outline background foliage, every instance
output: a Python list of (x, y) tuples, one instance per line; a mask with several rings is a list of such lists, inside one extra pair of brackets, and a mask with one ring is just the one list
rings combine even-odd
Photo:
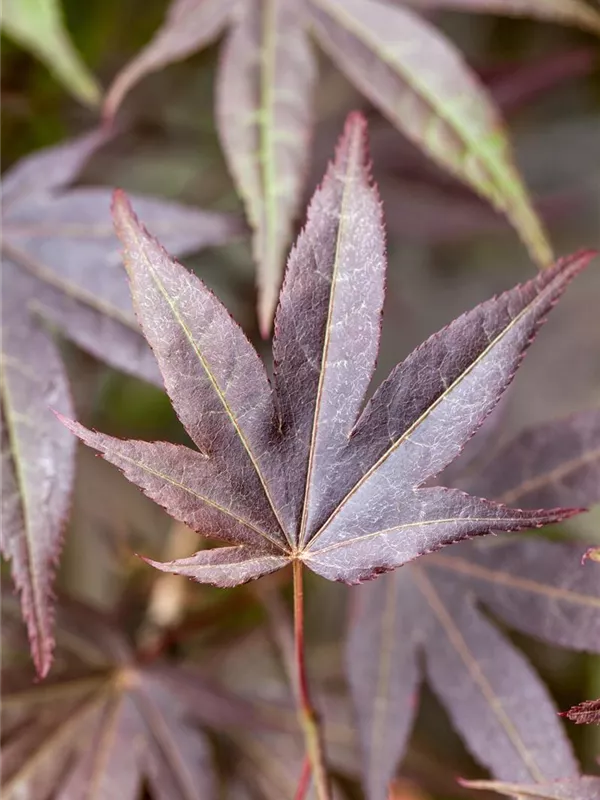
[[(388, 232), (389, 284), (378, 379), (428, 335), (477, 302), (532, 275), (534, 267), (506, 221), (427, 162), (357, 93), (322, 53), (316, 99), (316, 124), (306, 197), (315, 189), (348, 110), (361, 107), (369, 116), (375, 177), (381, 186)], [(490, 86), (508, 118), (520, 169), (545, 219), (557, 254), (600, 243), (598, 223), (600, 204), (600, 77), (597, 40), (580, 30), (528, 20), (445, 12), (435, 14), (435, 23), (455, 41)], [(221, 154), (213, 109), (218, 47), (212, 46), (143, 80), (127, 98), (119, 117), (119, 133), (88, 162), (80, 180), (83, 184), (115, 186), (218, 211), (241, 211), (241, 205)], [(136, 550), (157, 558), (184, 556), (196, 549), (197, 537), (178, 542), (185, 552), (164, 553), (170, 520), (109, 466), (83, 449), (78, 455), (76, 487), (58, 590), (117, 614), (131, 631), (147, 617), (146, 600), (158, 576), (134, 557)], [(595, 305), (584, 299), (600, 294), (600, 273), (596, 266), (577, 281), (544, 330), (511, 389), (496, 438), (507, 442), (521, 427), (600, 404), (600, 332)], [(166, 652), (189, 655), (207, 666), (226, 663), (228, 680), (240, 690), (258, 684), (263, 700), (281, 694), (280, 669), (264, 655), (265, 617), (256, 588), (222, 592), (185, 583), (170, 591), (185, 597), (184, 619), (200, 629), (182, 642), (170, 642)], [(44, 66), (8, 37), (2, 37), (3, 168), (37, 148), (59, 142), (94, 125), (98, 115), (72, 99)], [(182, 442), (182, 431), (165, 397), (147, 384), (125, 377), (62, 341), (79, 419), (115, 435)], [(106, 88), (118, 70), (147, 43), (164, 16), (166, 3), (147, 0), (64, 0), (64, 17), (72, 39), (88, 68)], [(400, 785), (398, 797), (446, 799), (465, 795), (453, 776), (483, 774), (471, 761), (439, 704), (426, 692), (402, 775), (414, 783)], [(185, 259), (217, 293), (259, 348), (254, 268), (248, 239)], [(341, 682), (341, 634), (347, 617), (345, 588), (309, 577), (307, 592), (313, 678), (324, 687), (338, 689)], [(542, 675), (561, 709), (600, 694), (599, 659), (558, 649), (509, 632)], [(286, 775), (278, 774), (268, 731), (242, 751), (260, 770), (286, 796), (291, 796), (300, 762)], [(599, 744), (597, 727), (568, 727), (585, 771), (593, 773)], [(547, 535), (600, 543), (597, 511)], [(344, 766), (344, 746), (333, 735), (338, 765)], [(230, 645), (245, 642), (243, 659)], [(89, 84), (82, 92), (92, 101), (95, 93)], [(230, 758), (236, 743), (223, 748)]]

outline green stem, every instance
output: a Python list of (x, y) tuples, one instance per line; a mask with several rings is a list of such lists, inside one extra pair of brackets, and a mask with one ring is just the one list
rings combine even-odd
[(329, 782), (326, 769), (324, 748), (318, 716), (311, 702), (306, 671), (304, 644), (304, 618), (302, 562), (296, 559), (293, 563), (294, 616), (295, 659), (296, 663), (297, 679), (296, 687), (298, 710), (298, 718), (304, 734), (306, 750), (319, 800), (331, 800)]

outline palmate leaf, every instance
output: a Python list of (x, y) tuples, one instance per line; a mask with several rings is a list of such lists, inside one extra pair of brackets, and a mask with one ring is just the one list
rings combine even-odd
[(77, 99), (88, 105), (98, 105), (101, 96), (100, 87), (73, 46), (64, 24), (60, 0), (5, 0), (3, 5), (2, 24), (2, 31), (43, 61), (48, 68)]
[(582, 776), (568, 780), (561, 780), (535, 785), (528, 784), (508, 783), (497, 781), (460, 781), (463, 785), (470, 788), (496, 792), (501, 795), (517, 798), (517, 800), (598, 800), (600, 796), (600, 778), (593, 776)]
[[(2, 764), (2, 796), (9, 800), (25, 798), (68, 800), (138, 800), (143, 785), (148, 787), (152, 800), (206, 800), (217, 796), (216, 780), (208, 741), (198, 725), (224, 729), (234, 726), (263, 725), (259, 711), (188, 668), (159, 661), (145, 664), (111, 620), (78, 603), (64, 602), (58, 608), (57, 631), (57, 662), (52, 674), (44, 683), (36, 685), (22, 664), (8, 665), (2, 675)], [(10, 606), (10, 599), (3, 601), (3, 646), (10, 650), (5, 637)]]
[[(48, 325), (55, 327), (85, 350), (114, 367), (161, 385), (162, 381), (154, 359), (141, 334), (134, 315), (109, 215), (111, 191), (99, 187), (65, 188), (104, 139), (99, 131), (29, 156), (5, 174), (3, 191), (2, 404), (3, 512), (2, 553), (11, 560), (14, 579), (22, 597), (23, 612), (29, 626), (33, 657), (41, 676), (50, 667), (52, 646), (51, 584), (60, 548), (62, 527), (67, 513), (73, 474), (74, 450), (71, 439), (53, 417), (50, 408), (69, 415), (74, 414), (65, 370)], [(239, 222), (230, 217), (196, 210), (171, 202), (140, 196), (138, 205), (163, 233), (174, 252), (184, 252), (225, 241), (239, 232)]]
[[(370, 798), (383, 798), (406, 744), (416, 709), (420, 678), (419, 653), (424, 652), (427, 678), (471, 751), (494, 775), (505, 780), (541, 782), (577, 774), (577, 766), (546, 689), (529, 664), (478, 608), (479, 603), (513, 628), (557, 645), (600, 653), (600, 587), (593, 566), (581, 567), (581, 546), (527, 538), (479, 547), (470, 542), (429, 558), (359, 590), (348, 647), (348, 670), (363, 747), (365, 781)], [(524, 506), (575, 501), (586, 505), (600, 501), (600, 410), (584, 412), (525, 432), (457, 483)]]
[(479, 306), (432, 337), (395, 369), (361, 412), (377, 355), (385, 268), (381, 208), (367, 168), (365, 121), (357, 114), (350, 116), (333, 162), (309, 207), (307, 224), (291, 254), (275, 321), (273, 390), (257, 354), (223, 306), (197, 278), (181, 267), (139, 223), (123, 193), (116, 193), (114, 205), (115, 226), (122, 242), (138, 319), (158, 361), (172, 404), (198, 450), (157, 442), (121, 441), (64, 419), (66, 425), (179, 520), (198, 531), (226, 542), (229, 548), (202, 551), (189, 558), (154, 566), (221, 586), (232, 586), (275, 570), (297, 558), (325, 578), (356, 584), (448, 544), (495, 530), (517, 530), (563, 519), (576, 512), (572, 509), (520, 511), (449, 488), (420, 488), (455, 458), (508, 385), (529, 343), (568, 283), (588, 262), (590, 253), (565, 259), (533, 280)]
[[(2, 673), (2, 797), (11, 800), (116, 800), (138, 800), (142, 795), (152, 800), (209, 800), (223, 795), (217, 788), (212, 760), (204, 730), (215, 731), (234, 749), (233, 773), (247, 784), (245, 796), (260, 798), (292, 796), (304, 754), (293, 699), (286, 684), (272, 683), (273, 694), (267, 699), (258, 687), (250, 685), (241, 690), (236, 680), (227, 679), (227, 663), (239, 657), (247, 671), (248, 658), (268, 658), (271, 652), (265, 638), (258, 653), (247, 648), (212, 651), (210, 672), (190, 663), (176, 663), (133, 648), (126, 634), (115, 625), (115, 619), (63, 597), (57, 607), (57, 655), (51, 675), (42, 683), (34, 683), (32, 671), (24, 668), (20, 659), (26, 646), (21, 627), (15, 624), (18, 611), (13, 598), (3, 598), (2, 636), (4, 669)], [(355, 751), (348, 740), (349, 708), (337, 695), (326, 695), (320, 699), (328, 717), (325, 732), (333, 765), (340, 770), (355, 763)]]
[[(488, 93), (451, 43), (411, 9), (374, 0), (196, 0), (173, 0), (166, 20), (147, 47), (117, 75), (105, 101), (105, 115), (112, 119), (129, 90), (144, 76), (197, 51), (215, 39), (227, 27), (232, 28), (223, 46), (217, 85), (217, 114), (224, 151), (254, 231), (254, 252), (258, 267), (259, 319), (263, 335), (269, 333), (284, 263), (283, 259), (301, 194), (311, 126), (311, 98), (316, 66), (307, 35), (311, 30), (342, 71), (397, 127), (442, 166), (503, 212), (516, 228), (535, 261), (545, 266), (551, 261), (551, 249), (514, 163), (500, 114)], [(532, 15), (543, 6), (553, 6), (549, 18), (598, 30), (599, 14), (572, 0), (559, 13), (558, 2), (529, 1)]]

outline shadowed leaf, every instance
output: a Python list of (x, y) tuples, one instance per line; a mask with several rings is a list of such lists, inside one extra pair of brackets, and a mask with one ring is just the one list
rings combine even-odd
[(3, 31), (9, 36), (40, 59), (71, 94), (86, 105), (96, 105), (100, 99), (100, 87), (73, 46), (64, 24), (60, 0), (5, 0), (3, 5), (2, 22)]
[[(383, 798), (405, 748), (417, 701), (408, 687), (417, 687), (419, 676), (413, 671), (419, 652), (424, 654), (428, 679), (473, 755), (495, 775), (506, 780), (539, 781), (576, 774), (577, 768), (567, 739), (559, 725), (553, 703), (530, 665), (479, 609), (479, 604), (512, 627), (548, 642), (576, 650), (600, 652), (600, 588), (594, 564), (581, 565), (581, 547), (576, 544), (556, 543), (535, 538), (500, 542), (464, 543), (358, 590), (347, 649), (347, 667), (363, 745), (364, 777), (370, 798)], [(529, 431), (477, 471), (477, 484), (493, 496), (502, 493), (504, 486), (501, 479), (495, 492), (495, 475), (520, 478), (535, 475), (539, 466), (594, 445), (587, 440), (597, 421), (597, 412), (587, 412), (555, 422), (556, 437), (552, 440), (548, 424)], [(589, 460), (573, 493), (577, 502), (590, 503), (599, 497), (595, 462)], [(542, 497), (530, 494), (531, 504), (565, 502), (572, 499), (566, 485), (550, 481)], [(370, 743), (376, 739), (381, 745), (375, 750)], [(527, 437), (527, 448), (516, 447)]]
[[(216, 795), (215, 777), (206, 737), (191, 721), (207, 722), (196, 698), (199, 693), (212, 694), (198, 676), (191, 690), (184, 668), (167, 667), (164, 681), (160, 662), (149, 667), (138, 661), (123, 635), (104, 618), (85, 606), (64, 604), (58, 609), (57, 634), (60, 667), (42, 684), (32, 685), (31, 676), (21, 668), (10, 668), (3, 673), (2, 796), (10, 800), (27, 797), (42, 800), (51, 797), (61, 800), (106, 800), (117, 797), (127, 800), (137, 800), (143, 783), (149, 785), (152, 800), (205, 800)], [(245, 718), (245, 704), (234, 705), (223, 702), (225, 725)], [(221, 704), (214, 694), (216, 708)]]
[[(74, 448), (50, 410), (74, 416), (64, 367), (48, 326), (55, 327), (91, 354), (117, 368), (161, 385), (162, 381), (154, 357), (143, 338), (135, 318), (109, 213), (111, 191), (106, 188), (65, 188), (104, 139), (102, 132), (93, 133), (29, 156), (5, 173), (3, 200), (3, 299), (2, 410), (5, 426), (3, 437), (3, 554), (12, 561), (13, 576), (22, 596), (24, 614), (29, 626), (34, 658), (40, 675), (44, 675), (50, 666), (52, 649), (51, 588), (55, 564), (60, 553), (61, 531), (67, 514), (73, 475)], [(223, 215), (199, 211), (171, 202), (141, 197), (136, 201), (148, 219), (152, 220), (176, 253), (226, 241), (240, 231), (239, 221)]]
[(518, 530), (568, 518), (577, 509), (520, 510), (443, 487), (421, 487), (455, 458), (506, 389), (534, 335), (570, 280), (590, 261), (589, 252), (565, 259), (524, 285), (511, 290), (465, 314), (419, 348), (384, 381), (357, 421), (377, 353), (384, 269), (383, 228), (366, 161), (366, 126), (360, 115), (350, 115), (334, 161), (310, 207), (306, 226), (292, 253), (276, 320), (274, 351), (276, 385), (273, 391), (257, 353), (213, 293), (175, 261), (138, 221), (123, 193), (116, 192), (112, 214), (122, 243), (138, 318), (158, 361), (173, 407), (200, 452), (164, 443), (124, 442), (66, 422), (78, 436), (101, 452), (170, 513), (196, 530), (242, 547), (154, 566), (210, 583), (231, 586), (270, 572), (287, 561), (298, 559), (322, 576), (351, 583), (365, 580), (453, 542), (499, 530)]
[(581, 505), (588, 505), (600, 502), (600, 409), (591, 409), (559, 420), (552, 421), (523, 432), (505, 447), (488, 458), (486, 464), (461, 484), (472, 492), (494, 495), (501, 502), (532, 507), (558, 503), (577, 503)]

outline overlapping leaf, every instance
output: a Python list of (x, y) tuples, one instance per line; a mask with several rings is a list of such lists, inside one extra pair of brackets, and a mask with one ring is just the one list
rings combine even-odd
[[(111, 622), (85, 606), (68, 603), (59, 607), (57, 628), (58, 648), (57, 670), (42, 684), (32, 685), (32, 674), (21, 666), (8, 666), (3, 675), (2, 796), (9, 800), (23, 798), (72, 800), (137, 799), (144, 784), (156, 800), (207, 800), (218, 795), (209, 744), (197, 724), (222, 727), (248, 724), (259, 719), (249, 704), (228, 695), (187, 668), (160, 662), (145, 666)], [(3, 637), (11, 621), (4, 618)], [(11, 602), (2, 604), (6, 612)]]
[(202, 551), (189, 558), (155, 566), (221, 586), (232, 586), (275, 570), (297, 558), (323, 577), (356, 584), (448, 544), (497, 530), (517, 530), (563, 519), (575, 512), (571, 509), (520, 511), (457, 490), (423, 485), (453, 460), (507, 387), (529, 343), (568, 283), (586, 264), (591, 254), (581, 254), (560, 262), (533, 280), (479, 306), (433, 336), (392, 372), (361, 413), (377, 355), (385, 268), (381, 209), (367, 169), (365, 121), (358, 115), (350, 115), (334, 161), (309, 207), (307, 224), (291, 254), (275, 323), (274, 353), (275, 373), (273, 390), (257, 354), (221, 304), (198, 279), (174, 261), (137, 220), (122, 192), (115, 196), (114, 217), (125, 255), (138, 318), (157, 358), (172, 404), (198, 450), (168, 444), (118, 440), (66, 420), (66, 424), (86, 443), (95, 448), (172, 515), (201, 533), (222, 539), (229, 547)]
[[(419, 656), (424, 653), (427, 679), (449, 712), (454, 724), (475, 757), (500, 779), (536, 783), (577, 775), (577, 766), (546, 689), (529, 664), (483, 613), (479, 604), (513, 628), (555, 644), (579, 650), (600, 652), (600, 586), (592, 564), (581, 567), (581, 546), (534, 539), (487, 544), (466, 543), (443, 554), (434, 555), (358, 591), (356, 612), (348, 647), (348, 669), (363, 747), (365, 780), (369, 798), (383, 798), (406, 744), (416, 709), (420, 679)], [(462, 484), (524, 506), (573, 501), (588, 504), (600, 501), (600, 411), (583, 413), (527, 431), (463, 480)]]
[(43, 61), (50, 70), (75, 97), (89, 105), (96, 105), (100, 99), (100, 87), (73, 46), (64, 25), (60, 0), (7, 0), (3, 5), (2, 28), (4, 32)]
[[(311, 97), (316, 67), (307, 36), (308, 27), (347, 77), (403, 132), (437, 162), (503, 212), (514, 225), (537, 263), (548, 265), (552, 252), (514, 163), (500, 115), (486, 91), (450, 42), (411, 9), (374, 0), (273, 0), (174, 0), (164, 23), (148, 46), (117, 76), (106, 98), (105, 115), (113, 118), (127, 92), (146, 75), (195, 52), (216, 38), (226, 26), (231, 28), (223, 48), (217, 87), (217, 112), (220, 134), (228, 161), (254, 231), (254, 251), (258, 267), (259, 315), (262, 332), (269, 333), (283, 266), (283, 258), (300, 198), (311, 124)], [(599, 30), (600, 15), (582, 2), (551, 3), (534, 0), (503, 4), (472, 0), (482, 10), (520, 12)]]
[[(79, 346), (115, 367), (161, 385), (161, 380), (152, 354), (139, 333), (109, 216), (110, 190), (97, 187), (65, 188), (76, 176), (83, 163), (103, 141), (103, 133), (96, 132), (30, 156), (11, 169), (4, 178), (3, 208), (2, 389), (3, 526), (2, 553), (12, 561), (13, 576), (21, 593), (24, 615), (28, 622), (34, 659), (41, 675), (49, 669), (52, 649), (51, 585), (72, 484), (74, 449), (71, 439), (53, 417), (50, 408), (73, 416), (67, 377), (49, 327), (55, 327)], [(196, 210), (162, 200), (140, 197), (137, 204), (162, 232), (174, 251), (183, 252), (224, 241), (238, 232), (240, 223), (229, 217)]]
[(503, 132), (500, 116), (483, 87), (452, 45), (429, 23), (408, 10), (372, 0), (311, 0), (311, 17), (319, 42), (348, 77), (394, 124), (443, 167), (472, 187), (509, 217), (537, 261), (547, 264), (551, 258), (550, 249), (513, 164), (508, 141)]

